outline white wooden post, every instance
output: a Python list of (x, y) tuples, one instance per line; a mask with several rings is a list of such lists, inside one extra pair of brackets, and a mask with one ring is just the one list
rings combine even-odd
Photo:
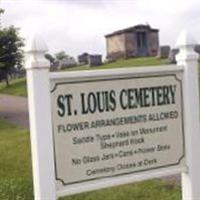
[(194, 46), (196, 43), (188, 32), (185, 29), (181, 34), (177, 42), (177, 47), (179, 47), (180, 51), (176, 58), (177, 60), (177, 64), (184, 66), (184, 79), (183, 83), (184, 83), (183, 87), (184, 99), (184, 115), (185, 113), (184, 120), (185, 137), (186, 157), (186, 163), (188, 167), (188, 173), (182, 173), (182, 195), (183, 200), (200, 200), (200, 149), (199, 114), (199, 97), (198, 66), (198, 54), (194, 52)]
[(31, 140), (32, 162), (33, 174), (34, 188), (34, 192), (35, 200), (56, 200), (55, 180), (55, 176), (53, 156), (52, 128), (51, 115), (49, 80), (49, 71), (50, 65), (48, 61), (44, 58), (44, 55), (47, 50), (46, 44), (38, 37), (35, 37), (30, 43), (27, 50), (26, 66), (25, 66), (27, 73), (28, 94), (29, 106), (29, 114), (30, 122)]

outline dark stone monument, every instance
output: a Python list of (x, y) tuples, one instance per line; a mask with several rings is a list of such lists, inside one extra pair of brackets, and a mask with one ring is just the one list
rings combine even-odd
[(95, 55), (89, 55), (88, 58), (88, 63), (90, 67), (97, 66), (103, 65), (102, 64), (102, 55), (97, 54)]
[(176, 56), (179, 52), (179, 49), (171, 49), (169, 56), (169, 59), (171, 63), (176, 63)]
[(194, 48), (195, 52), (197, 52), (199, 55), (200, 53), (200, 45), (198, 43), (197, 46), (196, 44)]
[(168, 58), (170, 53), (170, 46), (164, 45), (166, 46), (160, 46), (159, 48), (158, 57), (161, 58)]
[(78, 56), (78, 62), (81, 64), (88, 64), (88, 58), (89, 54), (88, 53), (84, 53)]

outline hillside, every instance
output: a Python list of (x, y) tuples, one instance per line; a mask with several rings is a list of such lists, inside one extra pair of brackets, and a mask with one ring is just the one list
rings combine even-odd
[[(146, 66), (158, 65), (162, 65), (169, 64), (169, 61), (166, 59), (161, 59), (153, 57), (147, 57), (143, 58), (139, 58), (123, 59), (118, 60), (115, 62), (108, 63), (101, 65), (103, 66), (95, 67), (89, 67), (88, 65), (84, 65), (71, 68), (67, 69), (67, 71), (89, 70), (94, 69), (94, 70), (101, 69), (121, 68), (126, 67)], [(23, 79), (16, 79), (11, 81), (10, 87), (7, 88), (4, 82), (0, 83), (0, 93), (5, 94), (15, 95), (20, 96), (27, 96), (26, 87), (26, 82), (25, 78), (21, 78)]]

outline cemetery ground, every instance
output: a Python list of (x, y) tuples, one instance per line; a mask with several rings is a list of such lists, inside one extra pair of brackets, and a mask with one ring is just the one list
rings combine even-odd
[[(4, 120), (0, 120), (0, 191), (0, 200), (33, 200), (32, 174), (31, 167), (30, 139), (28, 130), (16, 125), (14, 125)], [(135, 200), (181, 200), (181, 190), (179, 186), (164, 180), (156, 179), (152, 180), (146, 181), (100, 190), (62, 198), (60, 200)], [(136, 59), (120, 60), (119, 61), (107, 64), (97, 68), (91, 68), (94, 69), (111, 68), (145, 65), (153, 65), (168, 64), (168, 60), (162, 60), (155, 58), (140, 58)], [(19, 79), (11, 82), (11, 86), (8, 88), (5, 87), (4, 83), (0, 83), (0, 93), (3, 93), (15, 95), (26, 96), (26, 83), (25, 79)], [(87, 66), (81, 66), (76, 68), (72, 68), (69, 70), (76, 70), (92, 69)]]

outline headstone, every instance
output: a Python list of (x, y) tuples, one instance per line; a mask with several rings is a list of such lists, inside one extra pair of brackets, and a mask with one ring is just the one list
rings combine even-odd
[(200, 45), (198, 43), (197, 46), (196, 44), (194, 48), (195, 52), (197, 52), (199, 55), (200, 53)]
[(88, 58), (89, 54), (88, 53), (84, 53), (78, 56), (78, 62), (81, 64), (88, 64)]
[(97, 54), (95, 55), (89, 55), (88, 58), (88, 63), (90, 67), (97, 66), (103, 65), (102, 64), (102, 55)]
[(176, 63), (176, 56), (179, 52), (179, 49), (171, 49), (169, 56), (169, 59), (171, 63)]
[(59, 61), (59, 68), (62, 69), (66, 69), (67, 68), (76, 66), (76, 62), (74, 58), (72, 57), (68, 57), (70, 58), (64, 58), (63, 60)]
[(160, 46), (158, 54), (159, 59), (160, 58), (168, 58), (169, 56), (170, 50), (170, 46), (164, 45), (166, 46)]

